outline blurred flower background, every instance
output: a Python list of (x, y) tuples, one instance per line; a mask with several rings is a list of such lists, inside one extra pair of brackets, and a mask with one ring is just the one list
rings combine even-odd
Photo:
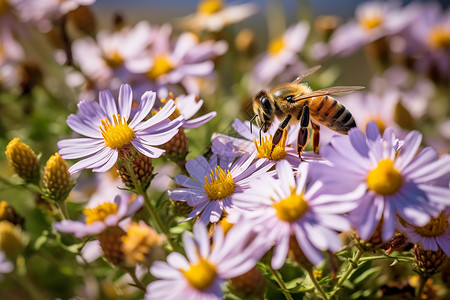
[[(448, 299), (450, 295), (450, 225), (450, 8), (447, 1), (309, 1), (133, 0), (0, 0), (0, 147), (6, 155), (0, 155), (0, 299), (179, 299), (180, 295), (188, 299), (316, 299), (414, 299)], [(256, 114), (252, 107), (255, 95), (262, 89), (269, 91), (278, 84), (292, 82), (299, 74), (318, 65), (322, 67), (304, 81), (314, 90), (337, 86), (362, 86), (366, 88), (347, 94), (331, 95), (350, 111), (357, 125), (347, 137), (320, 124), (320, 146), (317, 154), (309, 143), (299, 159), (297, 152), (298, 124), (290, 123), (277, 146), (274, 141), (279, 120), (275, 120), (267, 134), (248, 122)]]

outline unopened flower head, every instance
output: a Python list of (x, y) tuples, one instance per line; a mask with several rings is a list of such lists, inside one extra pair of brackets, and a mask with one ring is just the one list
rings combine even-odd
[(102, 250), (103, 250), (103, 254), (108, 261), (117, 266), (121, 266), (125, 265), (125, 255), (122, 249), (123, 243), (122, 239), (126, 233), (121, 227), (117, 226), (107, 227), (103, 232), (101, 232), (98, 236), (99, 243)]
[(219, 225), (215, 231), (212, 245), (205, 225), (197, 222), (194, 226), (194, 236), (187, 232), (183, 233), (183, 243), (187, 258), (176, 252), (171, 253), (167, 258), (167, 263), (159, 261), (154, 262), (150, 270), (154, 276), (162, 279), (148, 284), (145, 300), (158, 299), (184, 299), (188, 300), (201, 299), (223, 299), (223, 294), (221, 287), (226, 279), (238, 276), (248, 271), (255, 266), (262, 254), (259, 245), (247, 242), (249, 230), (241, 227), (233, 227), (225, 237)]
[(23, 226), (24, 222), (24, 218), (19, 215), (15, 210), (8, 202), (4, 201), (0, 201), (0, 221), (7, 221), (15, 225), (18, 225)]
[(262, 162), (258, 162), (251, 164), (255, 158), (247, 154), (243, 156), (229, 167), (227, 160), (218, 161), (216, 155), (213, 155), (209, 162), (202, 156), (189, 160), (186, 164), (186, 169), (193, 178), (182, 175), (175, 176), (175, 181), (184, 188), (176, 188), (169, 190), (169, 197), (174, 200), (181, 201), (186, 201), (188, 205), (194, 207), (186, 220), (199, 216), (199, 220), (205, 224), (218, 222), (224, 210), (227, 212), (234, 206), (234, 199), (246, 189), (249, 188), (249, 180), (265, 172), (271, 167), (270, 165), (262, 166)]
[(114, 227), (122, 220), (130, 216), (131, 216), (141, 208), (143, 204), (143, 198), (140, 196), (132, 200), (127, 197), (117, 195), (113, 202), (104, 202), (93, 208), (85, 208), (83, 211), (85, 219), (80, 221), (66, 220), (52, 224), (55, 229), (61, 232), (72, 233), (79, 238), (86, 236), (90, 236), (99, 234), (109, 227)]
[(142, 154), (150, 158), (156, 158), (163, 154), (164, 150), (154, 147), (163, 144), (172, 138), (177, 132), (182, 123), (181, 117), (171, 121), (167, 118), (176, 110), (173, 101), (169, 101), (156, 115), (144, 121), (154, 104), (156, 96), (154, 92), (147, 92), (142, 95), (139, 107), (133, 118), (129, 120), (133, 97), (130, 85), (121, 85), (117, 104), (109, 91), (102, 91), (99, 95), (100, 102), (81, 101), (78, 105), (79, 110), (76, 115), (70, 115), (67, 120), (67, 124), (76, 132), (87, 137), (83, 138), (68, 139), (58, 142), (59, 152), (64, 159), (84, 158), (69, 169), (70, 174), (89, 168), (96, 172), (104, 172), (110, 169), (116, 163), (121, 149), (131, 145)]
[(410, 132), (406, 137), (399, 151), (399, 142), (395, 137), (391, 128), (387, 128), (382, 136), (375, 122), (368, 122), (365, 135), (358, 129), (352, 129), (349, 133), (349, 138), (337, 136), (332, 139), (330, 145), (325, 146), (320, 153), (334, 165), (331, 167), (321, 166), (327, 170), (322, 170), (326, 175), (323, 179), (331, 189), (341, 190), (345, 189), (350, 190), (358, 189), (362, 186), (367, 192), (360, 198), (358, 207), (350, 213), (351, 220), (360, 237), (364, 240), (369, 240), (380, 222), (382, 222), (381, 236), (383, 241), (387, 241), (395, 234), (395, 221), (397, 215), (413, 226), (425, 226), (433, 217), (437, 217), (440, 213), (450, 202), (450, 191), (447, 186), (443, 187), (432, 183), (444, 176), (448, 176), (450, 169), (450, 155), (445, 155), (439, 158), (436, 152), (429, 147), (425, 148), (416, 155), (423, 135), (415, 131)]
[(273, 268), (278, 269), (284, 265), (288, 252), (291, 238), (295, 239), (302, 252), (311, 263), (316, 265), (323, 260), (322, 251), (330, 250), (335, 252), (342, 246), (337, 231), (343, 231), (349, 228), (350, 222), (343, 214), (355, 208), (356, 204), (355, 200), (362, 194), (362, 190), (343, 195), (325, 194), (329, 190), (324, 189), (323, 183), (319, 180), (311, 180), (309, 173), (309, 163), (302, 163), (298, 170), (299, 175), (295, 178), (294, 171), (288, 162), (282, 160), (276, 167), (278, 178), (268, 176), (262, 176), (256, 179), (251, 183), (253, 188), (244, 193), (239, 204), (244, 211), (240, 222), (253, 229), (257, 235), (262, 247), (267, 251), (273, 246), (275, 247), (271, 264)]
[(20, 252), (23, 248), (28, 242), (28, 236), (24, 233), (20, 227), (11, 223), (7, 221), (0, 221), (0, 251), (4, 252), (8, 256), (13, 256)]
[(44, 169), (44, 174), (43, 187), (48, 197), (55, 201), (64, 201), (73, 186), (72, 181), (70, 174), (68, 170), (69, 168), (67, 164), (63, 158), (57, 153), (56, 153), (48, 160)]
[(15, 138), (7, 144), (5, 153), (9, 163), (13, 169), (16, 174), (27, 182), (31, 183), (38, 184), (40, 177), (40, 165), (37, 157), (33, 150), (29, 146), (22, 142), (21, 142), (19, 138)]

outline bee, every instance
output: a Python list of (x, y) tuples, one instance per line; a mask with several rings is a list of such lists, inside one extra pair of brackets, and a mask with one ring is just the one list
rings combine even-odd
[(318, 153), (320, 134), (320, 128), (319, 123), (341, 134), (347, 134), (350, 129), (357, 126), (350, 111), (330, 95), (341, 93), (349, 93), (364, 88), (359, 86), (341, 86), (331, 87), (314, 91), (305, 83), (301, 82), (317, 71), (321, 66), (317, 66), (307, 70), (298, 76), (295, 80), (290, 83), (281, 84), (268, 91), (262, 90), (255, 95), (252, 105), (255, 114), (250, 123), (255, 120), (260, 129), (260, 137), (262, 132), (267, 132), (276, 117), (281, 121), (279, 126), (272, 139), (272, 151), (280, 141), (284, 131), (288, 124), (300, 122), (297, 144), (297, 151), (300, 158), (303, 150), (308, 142), (310, 133), (309, 128), (310, 122), (313, 132), (313, 152)]

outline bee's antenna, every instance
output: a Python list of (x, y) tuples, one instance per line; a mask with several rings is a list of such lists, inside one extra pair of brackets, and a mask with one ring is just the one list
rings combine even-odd
[(261, 124), (259, 132), (260, 145), (262, 145), (262, 133), (261, 133), (264, 126), (265, 128), (266, 123), (265, 122)]
[(252, 123), (255, 119), (257, 116), (258, 115), (254, 115), (250, 120), (249, 123), (250, 121), (250, 133), (252, 133)]

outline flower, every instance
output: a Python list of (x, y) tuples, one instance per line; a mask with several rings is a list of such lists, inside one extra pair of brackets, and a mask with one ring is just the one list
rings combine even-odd
[(249, 187), (249, 180), (267, 171), (272, 166), (268, 165), (263, 168), (259, 162), (252, 164), (255, 156), (245, 155), (243, 156), (229, 167), (226, 159), (218, 162), (216, 155), (213, 155), (209, 162), (202, 156), (189, 160), (186, 164), (186, 169), (193, 178), (180, 174), (175, 177), (175, 182), (184, 188), (176, 188), (168, 190), (170, 199), (178, 201), (185, 201), (190, 206), (194, 208), (186, 220), (189, 220), (200, 215), (199, 221), (205, 224), (218, 222), (224, 210), (228, 212), (234, 207), (234, 198)]
[(162, 279), (150, 283), (147, 287), (147, 292), (144, 299), (148, 300), (155, 299), (184, 299), (188, 300), (201, 299), (223, 299), (223, 294), (221, 287), (226, 279), (238, 276), (248, 271), (255, 266), (262, 254), (258, 245), (252, 243), (248, 245), (247, 241), (249, 230), (236, 225), (232, 227), (225, 237), (222, 229), (219, 225), (214, 232), (212, 246), (205, 225), (197, 222), (193, 227), (194, 237), (188, 232), (183, 232), (183, 243), (187, 258), (176, 252), (171, 252), (167, 258), (167, 263), (160, 261), (155, 261), (149, 271), (155, 276)]
[(356, 19), (349, 22), (339, 27), (333, 34), (329, 43), (331, 55), (348, 55), (359, 49), (363, 46), (376, 41), (384, 37), (390, 37), (399, 33), (413, 23), (418, 19), (415, 13), (411, 10), (402, 9), (397, 2), (384, 2), (372, 1), (360, 4), (357, 8), (355, 13)]
[(430, 222), (423, 227), (413, 226), (405, 222), (400, 221), (397, 226), (398, 230), (406, 235), (411, 242), (419, 244), (424, 250), (438, 251), (439, 247), (447, 256), (450, 256), (450, 229), (449, 222), (450, 210), (446, 209), (448, 210), (443, 210), (437, 218), (431, 218)]
[(275, 245), (271, 264), (273, 268), (280, 269), (284, 263), (288, 252), (290, 239), (294, 237), (305, 256), (312, 263), (316, 265), (324, 259), (321, 252), (327, 250), (336, 251), (342, 246), (336, 231), (344, 231), (350, 227), (350, 223), (344, 214), (357, 206), (355, 201), (362, 191), (357, 190), (345, 195), (327, 195), (322, 182), (319, 178), (313, 181), (309, 174), (310, 163), (303, 163), (299, 166), (298, 177), (294, 177), (294, 172), (290, 164), (282, 160), (276, 167), (278, 178), (267, 176), (261, 176), (250, 183), (252, 188), (239, 196), (239, 208), (246, 211), (241, 216), (240, 223), (254, 229), (261, 246), (266, 251)]
[(433, 184), (436, 180), (450, 173), (450, 155), (445, 155), (438, 159), (437, 153), (429, 147), (425, 148), (416, 155), (422, 139), (422, 135), (415, 131), (408, 133), (399, 151), (397, 141), (391, 128), (385, 130), (382, 137), (375, 122), (368, 122), (365, 136), (360, 129), (352, 129), (349, 133), (349, 138), (337, 136), (332, 139), (330, 144), (322, 149), (321, 154), (331, 162), (332, 166), (319, 166), (317, 170), (327, 175), (323, 179), (331, 190), (335, 188), (352, 190), (364, 187), (366, 193), (358, 200), (359, 205), (350, 215), (353, 225), (363, 240), (369, 240), (380, 222), (382, 222), (381, 237), (384, 242), (388, 241), (395, 233), (395, 220), (397, 215), (414, 226), (425, 226), (433, 217), (437, 217), (444, 207), (450, 203), (450, 188)]
[(117, 226), (120, 221), (132, 215), (140, 209), (144, 202), (143, 197), (139, 196), (135, 199), (130, 201), (130, 198), (120, 196), (116, 196), (113, 203), (111, 202), (104, 202), (93, 208), (85, 208), (83, 211), (85, 219), (81, 221), (65, 220), (53, 224), (53, 227), (60, 232), (72, 233), (79, 238), (90, 235), (97, 235), (101, 233), (109, 227)]
[(153, 45), (140, 53), (142, 54), (135, 57), (127, 63), (127, 69), (133, 73), (143, 75), (138, 79), (143, 86), (151, 85), (155, 87), (158, 91), (158, 95), (162, 97), (167, 97), (167, 86), (172, 85), (181, 84), (189, 94), (199, 94), (199, 85), (196, 79), (208, 77), (213, 74), (214, 64), (212, 60), (216, 57), (225, 53), (228, 47), (225, 41), (210, 41), (199, 42), (198, 37), (191, 33), (187, 32), (182, 33), (173, 44), (171, 37), (172, 30), (171, 26), (167, 24), (155, 29)]
[(68, 171), (72, 174), (87, 168), (93, 169), (94, 172), (104, 172), (110, 169), (117, 161), (120, 150), (132, 145), (136, 150), (150, 158), (157, 158), (165, 151), (153, 146), (163, 144), (172, 138), (177, 132), (182, 123), (181, 117), (171, 121), (167, 118), (176, 110), (173, 101), (169, 101), (156, 115), (147, 120), (143, 121), (154, 105), (156, 93), (148, 91), (142, 95), (138, 110), (129, 123), (133, 95), (129, 85), (124, 84), (120, 86), (118, 105), (109, 91), (103, 91), (99, 93), (100, 103), (87, 101), (82, 101), (78, 104), (79, 112), (75, 115), (70, 115), (66, 122), (75, 132), (87, 136), (87, 138), (66, 139), (58, 142), (59, 152), (64, 159), (72, 159), (86, 157), (72, 166)]
[[(288, 28), (284, 34), (270, 42), (267, 50), (258, 60), (252, 72), (252, 80), (259, 86), (267, 86), (274, 78), (282, 73), (285, 73), (288, 66), (295, 65), (295, 73), (298, 74), (299, 70), (299, 54), (305, 43), (309, 30), (309, 25), (305, 22), (300, 22)], [(296, 76), (291, 71), (290, 75)]]
[(180, 20), (183, 28), (188, 28), (195, 31), (208, 30), (206, 31), (216, 32), (220, 31), (229, 24), (237, 23), (247, 18), (256, 13), (257, 9), (255, 4), (251, 3), (247, 3), (234, 5), (224, 5), (223, 0), (203, 0), (199, 2), (197, 12), (194, 14), (188, 15)]

